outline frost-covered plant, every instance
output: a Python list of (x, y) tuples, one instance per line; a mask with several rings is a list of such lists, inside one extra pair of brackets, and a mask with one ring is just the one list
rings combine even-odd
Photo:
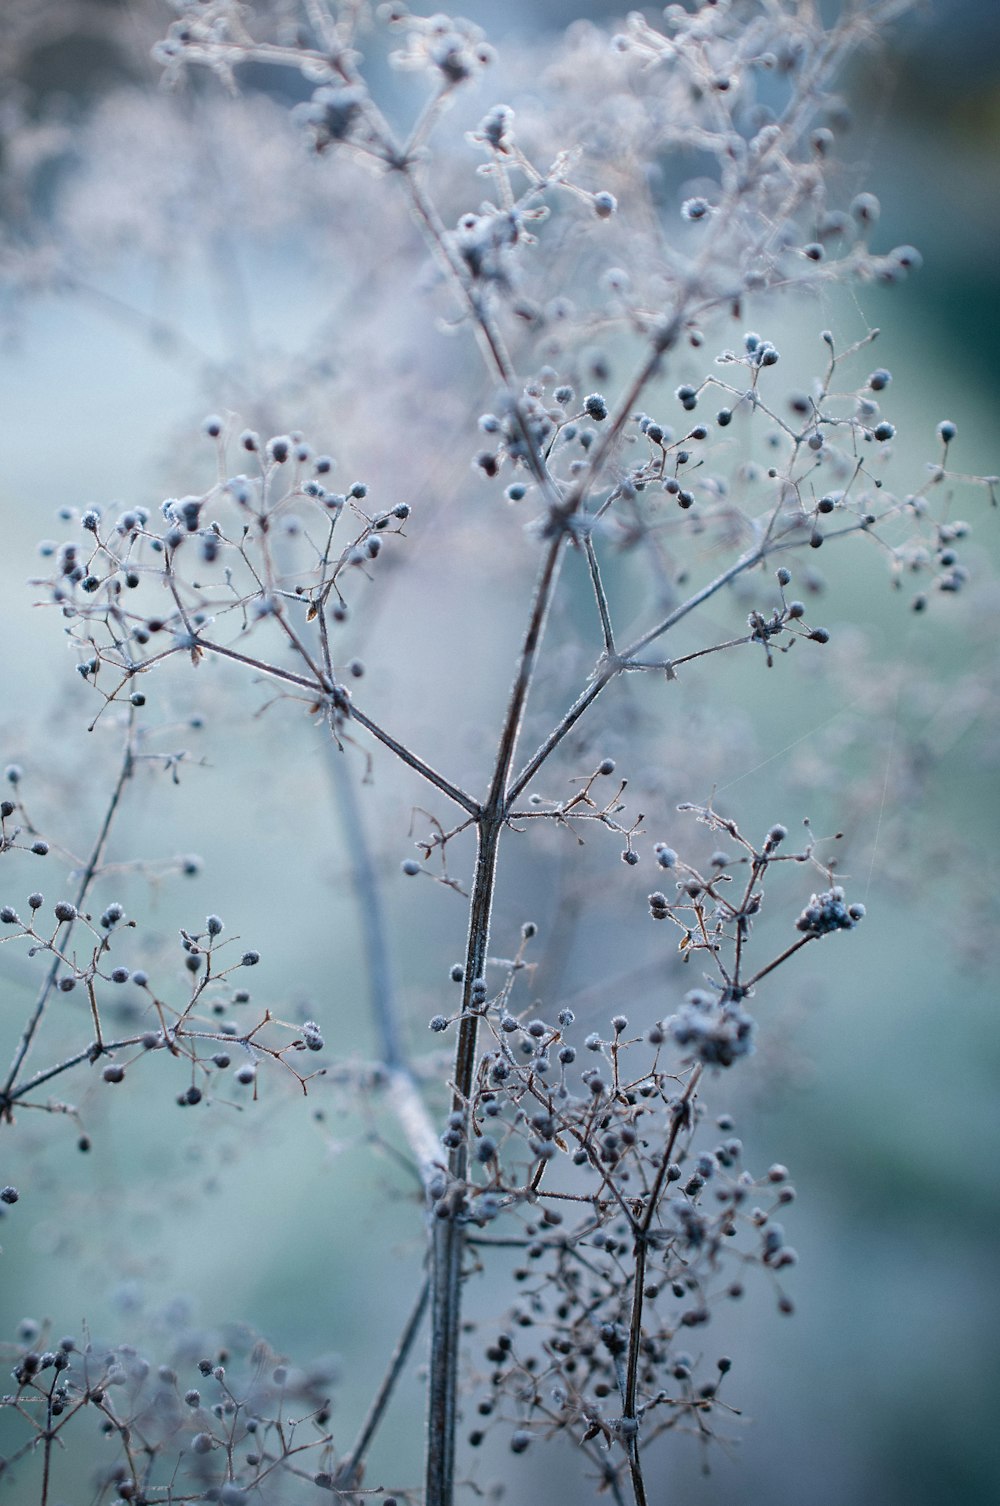
[[(507, 704), (474, 780), (424, 756), (365, 696), (377, 673), (348, 634), (421, 530), (421, 508), (359, 480), (337, 489), (333, 459), (302, 429), (262, 434), (231, 413), (205, 419), (216, 479), (153, 508), (64, 509), (65, 539), (46, 542), (36, 592), (61, 618), (100, 724), (121, 728), (121, 764), (88, 857), (74, 859), (27, 799), (31, 776), (11, 765), (0, 813), (0, 852), (31, 875), (31, 891), (4, 875), (3, 940), (34, 958), (42, 979), (0, 1091), (4, 1130), (29, 1105), (80, 1118), (50, 1091), (66, 1075), (98, 1072), (109, 1086), (169, 1070), (181, 1106), (256, 1095), (262, 1075), (283, 1071), (304, 1094), (321, 1072), (359, 1080), (397, 1115), (419, 1177), (427, 1228), (426, 1280), (358, 1439), (345, 1449), (328, 1430), (330, 1373), (292, 1372), (252, 1342), (235, 1381), (225, 1341), (199, 1362), (205, 1387), (188, 1387), (175, 1360), (154, 1370), (133, 1352), (33, 1331), (17, 1336), (12, 1407), (24, 1426), (11, 1466), (41, 1458), (45, 1506), (50, 1458), (76, 1418), (94, 1409), (121, 1450), (104, 1483), (122, 1501), (276, 1501), (360, 1496), (365, 1455), (429, 1307), (425, 1484), (399, 1481), (393, 1500), (449, 1506), (467, 1475), (457, 1448), (462, 1397), (480, 1397), (471, 1447), (502, 1419), (515, 1455), (562, 1431), (579, 1443), (592, 1478), (618, 1502), (657, 1499), (655, 1440), (674, 1429), (709, 1438), (728, 1406), (730, 1360), (692, 1357), (691, 1339), (759, 1268), (789, 1312), (783, 1274), (797, 1259), (775, 1214), (795, 1197), (783, 1165), (754, 1174), (727, 1114), (708, 1119), (704, 1091), (754, 1051), (758, 991), (787, 958), (865, 915), (838, 880), (832, 847), (774, 824), (758, 842), (713, 803), (680, 805), (723, 846), (704, 853), (644, 841), (646, 819), (626, 801), (629, 738), (615, 761), (575, 741), (628, 676), (670, 688), (688, 664), (714, 654), (822, 657), (832, 635), (807, 604), (813, 550), (866, 539), (885, 556), (894, 584), (913, 577), (917, 611), (965, 585), (953, 491), (995, 483), (952, 470), (953, 423), (943, 420), (920, 487), (894, 486), (895, 423), (882, 413), (891, 373), (864, 369), (874, 330), (845, 350), (824, 330), (813, 383), (787, 393), (776, 343), (744, 326), (747, 308), (766, 332), (771, 297), (849, 279), (896, 281), (920, 263), (913, 247), (878, 248), (879, 202), (866, 191), (841, 204), (830, 180), (840, 105), (831, 90), (847, 56), (905, 8), (904, 0), (858, 0), (824, 26), (812, 4), (756, 0), (668, 8), (658, 25), (635, 12), (619, 35), (578, 27), (548, 61), (544, 89), (522, 109), (497, 103), (455, 145), (436, 147), (448, 111), (497, 61), (480, 29), (460, 19), (318, 0), (256, 16), (233, 0), (176, 0), (177, 17), (156, 55), (175, 89), (202, 65), (236, 93), (247, 64), (287, 69), (309, 86), (295, 110), (302, 146), (350, 186), (350, 217), (396, 194), (430, 250), (437, 313), (477, 345), (493, 396), (457, 443), (496, 503), (460, 568), (488, 575), (506, 536), (527, 533), (534, 566)], [(146, 727), (157, 676), (227, 660), (323, 726), (353, 780), (365, 778), (379, 745), (426, 790), (416, 849), (402, 873), (432, 877), (467, 900), (465, 949), (429, 1025), (450, 1056), (412, 1059), (387, 989), (373, 988), (380, 1061), (365, 1074), (330, 1058), (324, 1023), (253, 1006), (244, 978), (259, 960), (214, 913), (180, 932), (181, 966), (140, 956), (136, 918), (111, 894), (106, 849), (139, 767), (180, 761), (152, 746)], [(568, 1000), (524, 998), (541, 940), (530, 919), (495, 945), (497, 867), (541, 825), (573, 836), (609, 832), (626, 871), (646, 860), (663, 886), (648, 894), (649, 916), (679, 931), (679, 955), (703, 973), (657, 1017), (632, 1022), (622, 1006), (583, 1039)], [(579, 569), (588, 582), (595, 654), (562, 688), (564, 710), (545, 719), (528, 701), (544, 669), (563, 572)], [(516, 1252), (517, 1297), (498, 1314), (479, 1369), (462, 1351), (464, 1278), (504, 1250)], [(360, 51), (395, 37), (392, 63), (427, 78), (426, 101), (406, 127), (394, 128)], [(354, 855), (376, 979), (387, 917), (354, 811)], [(614, 608), (605, 578), (621, 553), (645, 561), (652, 587), (633, 621)], [(768, 892), (787, 918), (779, 947), (759, 956), (753, 932)], [(43, 1057), (59, 996), (68, 995), (76, 1044)], [(597, 341), (631, 360), (631, 374), (612, 389)], [(440, 411), (427, 400), (428, 453), (440, 431)], [(755, 434), (766, 436), (767, 466), (746, 459)], [(467, 371), (457, 363), (451, 400), (461, 408)], [(70, 883), (35, 878), (64, 859)], [(463, 676), (480, 672), (454, 635)]]

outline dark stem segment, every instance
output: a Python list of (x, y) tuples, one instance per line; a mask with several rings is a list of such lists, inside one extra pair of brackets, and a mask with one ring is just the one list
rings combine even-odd
[[(700, 1064), (693, 1071), (675, 1110), (669, 1136), (663, 1151), (656, 1177), (646, 1200), (643, 1212), (635, 1227), (635, 1264), (623, 1412), (623, 1417), (638, 1425), (636, 1410), (639, 1359), (641, 1344), (646, 1261), (649, 1232), (657, 1211), (673, 1153), (682, 1128), (689, 1122), (689, 1109), (702, 1073)], [(648, 1506), (639, 1457), (638, 1434), (636, 1430), (630, 1441), (628, 1449), (630, 1471), (636, 1506)]]
[[(451, 1153), (448, 1170), (454, 1183), (432, 1210), (431, 1251), (433, 1278), (426, 1473), (426, 1506), (451, 1506), (454, 1490), (454, 1463), (459, 1377), (459, 1343), (461, 1323), (461, 1269), (464, 1245), (464, 1225), (457, 1218), (467, 1166), (465, 1142)], [(466, 996), (456, 1053), (453, 1105), (465, 1112), (475, 1071), (477, 1015), (471, 1012), (471, 984), (485, 969), (501, 823), (495, 820), (481, 825), (471, 907), (464, 990)]]
[(451, 1506), (454, 1490), (455, 1435), (457, 1426), (458, 1358), (458, 1336), (460, 1328), (460, 1280), (463, 1245), (461, 1227), (452, 1217), (436, 1218), (431, 1237), (431, 1257), (434, 1273), (431, 1327), (431, 1360), (429, 1386), (425, 1500), (428, 1506)]
[[(561, 532), (549, 541), (539, 572), (513, 686), (511, 690), (488, 796), (477, 821), (478, 849), (471, 899), (463, 992), (463, 1010), (458, 1032), (453, 1083), (453, 1110), (467, 1114), (475, 1073), (479, 1003), (473, 1004), (473, 984), (485, 974), (499, 843), (508, 808), (507, 787), (549, 608), (557, 581), (566, 537)], [(454, 1466), (461, 1317), (461, 1272), (465, 1230), (461, 1218), (462, 1190), (467, 1171), (466, 1140), (450, 1153), (448, 1170), (452, 1184), (431, 1210), (432, 1307), (425, 1506), (452, 1506), (454, 1494)]]

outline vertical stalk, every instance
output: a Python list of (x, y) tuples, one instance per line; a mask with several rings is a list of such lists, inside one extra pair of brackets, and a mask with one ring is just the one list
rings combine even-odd
[[(453, 1078), (453, 1110), (466, 1115), (474, 1081), (479, 1003), (473, 1003), (473, 985), (485, 972), (495, 888), (497, 856), (508, 807), (507, 787), (548, 611), (557, 582), (565, 538), (560, 532), (548, 542), (537, 580), (513, 686), (511, 690), (488, 795), (477, 819), (477, 856), (470, 906), (463, 995)], [(451, 1186), (432, 1208), (431, 1250), (432, 1298), (425, 1506), (453, 1506), (455, 1438), (458, 1417), (459, 1344), (461, 1325), (461, 1270), (464, 1247), (464, 1225), (462, 1221), (462, 1189), (467, 1173), (467, 1136), (448, 1156)]]
[[(688, 1111), (702, 1074), (700, 1065), (693, 1070), (675, 1110), (668, 1139), (661, 1156), (657, 1173), (634, 1231), (635, 1236), (633, 1290), (622, 1416), (637, 1424), (638, 1370), (642, 1336), (642, 1323), (646, 1262), (650, 1229), (657, 1214), (669, 1167), (682, 1127), (689, 1122)], [(628, 1451), (630, 1474), (636, 1506), (648, 1506), (639, 1454), (639, 1436), (637, 1430), (630, 1441)]]
[[(432, 1210), (431, 1265), (433, 1275), (425, 1506), (451, 1506), (454, 1490), (455, 1435), (458, 1421), (459, 1345), (461, 1322), (461, 1269), (464, 1247), (464, 1226), (459, 1217), (460, 1196), (456, 1195), (467, 1174), (467, 1151), (465, 1140), (449, 1156), (449, 1173), (454, 1185)], [(479, 825), (476, 869), (471, 901), (464, 990), (466, 998), (457, 1042), (453, 1105), (464, 1112), (475, 1071), (477, 1015), (467, 1011), (472, 981), (485, 970), (501, 822), (483, 820)]]

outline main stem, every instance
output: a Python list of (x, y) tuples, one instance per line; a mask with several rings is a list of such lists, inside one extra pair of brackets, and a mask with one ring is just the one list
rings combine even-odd
[[(549, 606), (556, 586), (565, 538), (560, 533), (548, 542), (537, 580), (513, 686), (510, 693), (489, 792), (477, 819), (477, 858), (471, 895), (461, 1017), (454, 1066), (452, 1109), (467, 1117), (475, 1077), (477, 1026), (481, 1005), (473, 997), (473, 984), (485, 975), (500, 839), (509, 807), (508, 784)], [(425, 1506), (453, 1506), (455, 1439), (458, 1416), (459, 1349), (461, 1322), (461, 1272), (465, 1238), (463, 1212), (467, 1159), (467, 1137), (449, 1154), (449, 1186), (431, 1209), (432, 1301)]]
[[(451, 1506), (454, 1490), (454, 1465), (461, 1316), (461, 1275), (465, 1230), (460, 1214), (468, 1154), (464, 1141), (449, 1157), (450, 1188), (432, 1209), (431, 1258), (433, 1274), (425, 1506)], [(484, 974), (495, 885), (496, 863), (502, 822), (483, 819), (479, 826), (477, 860), (471, 903), (464, 990), (469, 997), (471, 981)], [(469, 1098), (475, 1066), (477, 1018), (472, 1013), (463, 1013), (456, 1053), (453, 1106), (464, 1113)]]

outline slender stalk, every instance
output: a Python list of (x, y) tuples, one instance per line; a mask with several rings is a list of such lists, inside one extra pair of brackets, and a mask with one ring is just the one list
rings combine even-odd
[[(429, 782), (473, 815), (478, 814), (479, 807), (473, 798), (408, 749), (352, 703), (348, 703), (350, 719), (362, 726)], [(248, 666), (265, 675), (307, 690), (320, 699), (330, 694), (330, 688), (321, 681), (312, 680), (206, 639), (199, 637), (197, 641), (199, 647)]]
[[(557, 584), (566, 538), (560, 533), (549, 541), (540, 569), (501, 734), (490, 789), (479, 816), (476, 867), (471, 895), (463, 996), (453, 1080), (453, 1109), (466, 1115), (475, 1072), (478, 1007), (473, 1005), (473, 983), (484, 975), (493, 905), (498, 849), (508, 807), (507, 786), (550, 604)], [(432, 1304), (425, 1506), (452, 1506), (461, 1318), (461, 1270), (465, 1230), (457, 1215), (461, 1199), (448, 1194), (432, 1209)], [(449, 1154), (449, 1172), (455, 1192), (461, 1187), (467, 1172), (467, 1152), (465, 1140)]]
[(479, 815), (479, 806), (472, 796), (453, 783), (398, 741), (352, 703), (350, 713), (351, 719), (362, 726), (387, 747), (402, 761), (419, 773), (424, 779), (474, 816)]
[[(114, 819), (119, 808), (124, 789), (134, 770), (133, 730), (130, 716), (124, 751), (118, 774), (99, 831), (77, 887), (74, 904), (78, 912), (83, 906), (103, 857)], [(56, 983), (63, 958), (57, 954), (46, 973), (33, 1010), (27, 1021), (0, 1094), (0, 1121), (9, 1117), (17, 1078), (46, 1009), (49, 998)], [(64, 952), (75, 922), (71, 920), (64, 923), (59, 951)]]
[(359, 1470), (366, 1452), (383, 1417), (393, 1391), (405, 1364), (422, 1321), (429, 1293), (429, 1279), (425, 1276), (416, 1300), (391, 1357), (385, 1374), (362, 1424), (355, 1442), (339, 1468), (336, 1479), (336, 1488), (344, 1492), (357, 1481)]
[(595, 700), (608, 683), (615, 677), (617, 670), (606, 660), (586, 688), (577, 698), (536, 752), (516, 777), (508, 791), (508, 806), (512, 804), (539, 770), (551, 753)]
[(804, 935), (788, 946), (781, 954), (760, 970), (743, 986), (748, 990), (754, 987), (762, 978), (766, 976), (804, 946), (817, 938), (818, 933), (812, 932)]
[(592, 537), (588, 534), (585, 543), (586, 554), (591, 580), (600, 617), (604, 642), (604, 653), (610, 657), (615, 656), (615, 645), (610, 613)]
[(758, 546), (742, 555), (729, 567), (689, 597), (656, 625), (641, 635), (622, 651), (622, 660), (630, 660), (650, 643), (661, 636), (724, 586), (763, 560), (767, 549)]
[[(642, 1215), (635, 1230), (635, 1263), (626, 1374), (623, 1401), (623, 1417), (635, 1422), (639, 1358), (641, 1343), (646, 1261), (649, 1231), (658, 1208), (672, 1155), (682, 1128), (688, 1120), (687, 1111), (703, 1072), (700, 1065), (693, 1070), (674, 1114), (669, 1136), (663, 1151), (655, 1179), (647, 1197)], [(629, 1464), (636, 1506), (648, 1506), (639, 1457), (638, 1436), (636, 1432), (629, 1446)]]
[(638, 637), (614, 659), (604, 658), (599, 664), (590, 682), (514, 780), (508, 791), (508, 804), (512, 803), (524, 789), (554, 750), (603, 690), (618, 673), (629, 667), (629, 661), (653, 640), (661, 636), (704, 602), (742, 573), (759, 563), (764, 557), (764, 549), (756, 548), (743, 555), (729, 567), (688, 598), (655, 626)]
[(47, 1399), (47, 1419), (46, 1426), (43, 1436), (43, 1471), (40, 1501), (40, 1506), (48, 1506), (53, 1435), (52, 1430), (52, 1404), (51, 1395)]

